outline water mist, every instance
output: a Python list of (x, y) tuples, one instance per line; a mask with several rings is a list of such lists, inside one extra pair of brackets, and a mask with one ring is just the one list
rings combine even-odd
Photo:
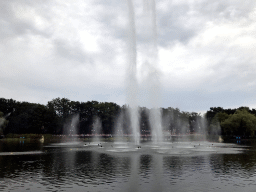
[(102, 134), (102, 123), (99, 117), (95, 116), (93, 122), (93, 135), (94, 133), (93, 139), (93, 143), (98, 143), (98, 145), (101, 141), (101, 137), (100, 134)]
[(128, 56), (127, 54), (128, 60), (128, 66), (126, 78), (127, 88), (126, 86), (127, 96), (127, 101), (129, 108), (128, 108), (130, 116), (131, 125), (133, 137), (135, 144), (139, 144), (140, 140), (139, 127), (139, 122), (138, 101), (138, 91), (137, 70), (137, 59), (136, 38), (136, 34), (134, 10), (133, 4), (132, 0), (127, 0), (129, 15), (129, 19), (128, 40), (128, 52), (127, 50)]
[(163, 140), (162, 116), (159, 106), (160, 106), (160, 73), (157, 67), (158, 60), (157, 39), (157, 30), (156, 19), (155, 0), (144, 0), (144, 23), (147, 25), (144, 27), (147, 39), (146, 49), (144, 49), (145, 64), (144, 64), (147, 68), (147, 76), (146, 78), (147, 82), (147, 86), (149, 94), (149, 103), (152, 108), (149, 114), (149, 118), (151, 130), (152, 137), (154, 142), (162, 142)]
[[(147, 39), (146, 47), (142, 52), (145, 59), (144, 64), (146, 66), (145, 70), (147, 74), (146, 80), (149, 97), (149, 103), (152, 108), (149, 114), (151, 132), (154, 142), (159, 142), (163, 141), (163, 135), (161, 115), (161, 110), (159, 109), (160, 99), (160, 82), (159, 78), (160, 74), (157, 68), (158, 59), (157, 40), (156, 18), (155, 1), (153, 0), (144, 0), (144, 23), (145, 25), (144, 30), (145, 36)], [(129, 106), (129, 110), (132, 132), (135, 144), (139, 144), (140, 139), (139, 126), (138, 98), (138, 92), (137, 67), (137, 57), (136, 36), (135, 17), (133, 4), (132, 0), (127, 0), (129, 12), (129, 21), (128, 44), (128, 60), (128, 66), (126, 79), (127, 87), (127, 101)]]
[(124, 122), (123, 124), (124, 116), (124, 112), (123, 114), (122, 110), (118, 116), (117, 121), (115, 123), (115, 132), (114, 137), (115, 135), (115, 140), (116, 142), (121, 140), (122, 142), (124, 138), (123, 139), (124, 133)]
[(79, 114), (76, 114), (72, 115), (71, 119), (66, 120), (68, 121), (64, 124), (64, 127), (63, 134), (68, 135), (75, 135), (77, 134), (77, 130), (79, 123)]

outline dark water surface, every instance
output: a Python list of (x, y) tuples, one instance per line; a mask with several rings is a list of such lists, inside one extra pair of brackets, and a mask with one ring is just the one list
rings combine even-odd
[(129, 145), (125, 143), (103, 143), (100, 145), (88, 145), (84, 146), (84, 143), (56, 144), (26, 143), (26, 142), (9, 143), (0, 142), (0, 191), (81, 191), (178, 191), (244, 191), (251, 192), (256, 191), (256, 173), (255, 175), (256, 152), (254, 147), (242, 147), (230, 144), (204, 143), (189, 142), (185, 143), (165, 143), (162, 145), (156, 145), (149, 143), (143, 143), (140, 150), (135, 146)]

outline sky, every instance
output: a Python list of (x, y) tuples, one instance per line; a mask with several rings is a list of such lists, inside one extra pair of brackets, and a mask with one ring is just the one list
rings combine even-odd
[[(73, 101), (85, 102), (95, 100), (101, 102), (112, 102), (122, 105), (126, 104), (127, 98), (125, 78), (128, 64), (127, 53), (129, 41), (129, 22), (127, 0), (122, 0), (0, 0), (0, 97), (22, 101), (45, 104), (55, 98), (67, 98)], [(171, 107), (178, 108), (182, 111), (195, 112), (203, 112), (208, 110), (212, 107), (235, 108), (242, 106), (256, 108), (256, 5), (254, 0), (227, 0), (223, 1), (215, 0), (155, 0), (156, 6), (157, 48), (157, 60), (154, 64), (159, 73), (159, 107)], [(145, 56), (148, 41), (143, 8), (143, 0), (135, 0), (134, 5), (137, 47), (137, 75), (139, 87), (139, 106), (147, 106), (147, 93), (144, 89), (148, 79), (147, 75), (148, 67), (145, 63)]]

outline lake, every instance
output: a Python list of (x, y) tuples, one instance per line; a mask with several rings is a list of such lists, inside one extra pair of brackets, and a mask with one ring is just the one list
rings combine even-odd
[(146, 142), (142, 143), (139, 147), (131, 144), (122, 142), (116, 143), (109, 142), (103, 143), (88, 143), (83, 142), (63, 143), (51, 143), (29, 142), (25, 140), (15, 142), (6, 142), (0, 141), (0, 191), (76, 191), (74, 192), (83, 191), (146, 191), (177, 191), (242, 191), (255, 191), (256, 187), (256, 176), (255, 172), (256, 156), (256, 151), (254, 146), (204, 142), (168, 142), (157, 144)]

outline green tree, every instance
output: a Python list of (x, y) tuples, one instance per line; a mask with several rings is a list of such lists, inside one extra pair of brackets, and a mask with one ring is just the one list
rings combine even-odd
[(117, 118), (119, 111), (120, 113), (120, 108), (117, 104), (109, 102), (103, 102), (105, 103), (100, 103), (95, 107), (97, 107), (96, 110), (97, 116), (101, 118), (103, 128), (103, 132), (108, 134), (114, 132), (113, 126), (114, 126), (115, 121)]
[(72, 106), (70, 100), (66, 98), (62, 98), (61, 100), (58, 96), (58, 98), (51, 100), (53, 101), (48, 102), (47, 107), (54, 110), (56, 114), (60, 117), (64, 119), (68, 117), (71, 113), (72, 115)]
[(229, 118), (229, 115), (227, 113), (223, 112), (218, 112), (220, 113), (217, 113), (211, 121), (209, 126), (208, 129), (208, 133), (212, 135), (216, 135), (217, 133), (217, 135), (221, 134), (221, 128), (220, 124), (225, 121), (225, 120)]
[(204, 133), (205, 131), (205, 117), (201, 116), (201, 114), (200, 113), (192, 112), (190, 113), (189, 114), (189, 122), (190, 132)]
[(221, 107), (210, 107), (210, 109), (211, 110), (207, 111), (205, 116), (207, 120), (208, 124), (208, 129), (210, 125), (210, 124), (215, 116), (217, 114), (224, 111), (225, 110)]
[(220, 123), (224, 134), (227, 135), (237, 135), (250, 136), (254, 136), (256, 129), (256, 116), (252, 114), (249, 113), (248, 109), (244, 108), (240, 110), (237, 110), (234, 114), (229, 116), (227, 119)]

